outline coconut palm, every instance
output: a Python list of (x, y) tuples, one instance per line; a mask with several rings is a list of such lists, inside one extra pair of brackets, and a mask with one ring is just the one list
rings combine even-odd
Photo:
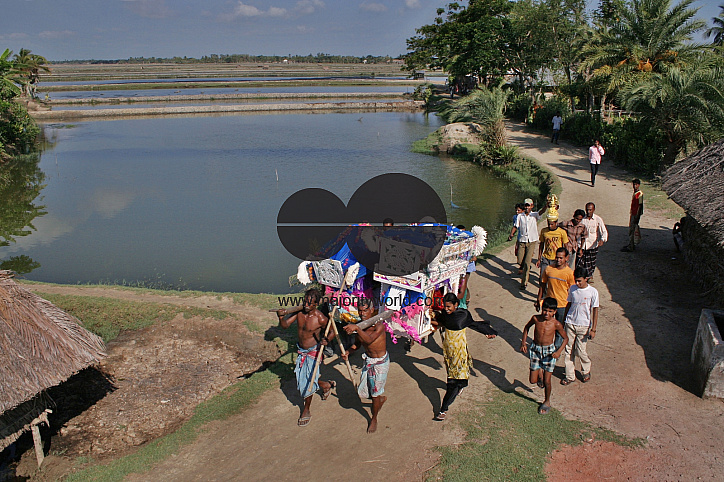
[(667, 166), (675, 161), (678, 154), (690, 144), (699, 146), (717, 139), (724, 134), (724, 70), (713, 56), (703, 56), (686, 66), (672, 65), (663, 65), (658, 72), (653, 72), (636, 84), (628, 84), (621, 90), (621, 96), (627, 109), (639, 112), (643, 118), (650, 121), (660, 129), (664, 135), (667, 145), (663, 165)]
[(713, 26), (706, 30), (705, 34), (706, 38), (713, 37), (712, 44), (716, 46), (720, 46), (724, 45), (724, 4), (718, 7), (722, 10), (717, 17), (712, 18)]
[(34, 98), (36, 85), (39, 81), (39, 77), (40, 71), (50, 72), (46, 59), (42, 56), (34, 54), (28, 49), (21, 48), (19, 52), (13, 57), (22, 80), (23, 90), (26, 95)]

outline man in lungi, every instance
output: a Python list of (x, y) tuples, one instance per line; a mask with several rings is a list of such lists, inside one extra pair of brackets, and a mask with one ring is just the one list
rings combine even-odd
[[(365, 348), (365, 352), (362, 356), (364, 362), (358, 391), (360, 398), (372, 398), (372, 417), (368, 425), (367, 433), (374, 433), (377, 428), (377, 415), (388, 398), (383, 395), (390, 364), (389, 355), (386, 349), (386, 338), (385, 329), (382, 322), (379, 322), (361, 331), (356, 324), (348, 324), (343, 329), (349, 334), (356, 333), (356, 341), (342, 357), (347, 360), (350, 353), (358, 348), (360, 344)], [(358, 310), (361, 320), (367, 320), (376, 314), (371, 299), (362, 297), (359, 301)]]
[[(307, 426), (311, 420), (310, 407), (313, 394), (322, 388), (321, 400), (326, 400), (329, 396), (331, 391), (337, 384), (333, 381), (318, 381), (319, 375), (319, 366), (316, 362), (316, 358), (323, 345), (327, 345), (328, 339), (324, 337), (327, 324), (331, 320), (317, 309), (322, 296), (319, 290), (312, 288), (305, 292), (302, 311), (293, 314), (285, 319), (288, 310), (283, 309), (277, 310), (280, 326), (286, 329), (296, 321), (298, 326), (298, 353), (295, 370), (298, 389), (304, 400), (303, 410), (298, 420), (298, 426)], [(308, 387), (314, 378), (314, 383), (310, 391)]]
[(582, 266), (586, 271), (588, 282), (593, 282), (593, 277), (596, 266), (597, 253), (600, 247), (607, 241), (608, 233), (605, 225), (601, 217), (595, 214), (595, 204), (590, 202), (585, 205), (586, 217), (580, 222), (586, 227), (587, 235), (582, 241), (581, 248), (581, 253), (576, 262), (576, 267)]

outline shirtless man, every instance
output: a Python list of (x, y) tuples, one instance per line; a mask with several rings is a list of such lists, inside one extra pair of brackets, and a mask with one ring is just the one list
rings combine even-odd
[[(540, 387), (545, 389), (545, 400), (538, 409), (538, 414), (547, 414), (550, 409), (551, 379), (557, 360), (561, 355), (568, 342), (568, 336), (563, 326), (555, 317), (558, 303), (554, 297), (548, 297), (543, 300), (542, 309), (542, 314), (533, 316), (525, 326), (523, 332), (523, 337), (520, 349), (522, 353), (528, 353), (530, 360), (530, 382), (536, 384)], [(533, 342), (528, 349), (527, 339), (529, 328), (535, 325)], [(564, 339), (562, 344), (557, 350), (554, 343), (556, 331)]]
[[(310, 408), (313, 394), (322, 388), (322, 400), (327, 400), (332, 388), (336, 387), (336, 381), (317, 381), (319, 377), (319, 365), (314, 371), (316, 356), (322, 345), (327, 345), (328, 339), (323, 336), (329, 319), (317, 309), (322, 296), (319, 290), (312, 288), (305, 292), (302, 311), (294, 314), (285, 319), (286, 309), (277, 310), (280, 326), (285, 329), (289, 327), (296, 321), (298, 326), (298, 355), (295, 370), (298, 390), (304, 399), (304, 406), (298, 422), (298, 426), (307, 426), (311, 419)], [(315, 380), (311, 392), (307, 389), (313, 376)], [(333, 336), (329, 332), (328, 337)]]
[[(362, 355), (365, 364), (362, 370), (358, 392), (361, 398), (372, 398), (372, 416), (367, 429), (367, 433), (374, 433), (377, 428), (377, 415), (388, 397), (382, 395), (385, 386), (390, 363), (386, 347), (386, 334), (382, 321), (363, 330), (359, 330), (358, 326), (354, 324), (348, 324), (343, 328), (348, 334), (357, 333), (356, 341), (342, 357), (347, 361), (349, 353), (357, 349), (360, 344), (365, 348), (366, 353)], [(375, 315), (375, 311), (372, 305), (372, 300), (365, 298), (361, 298), (358, 309), (360, 316), (363, 321), (368, 319)]]

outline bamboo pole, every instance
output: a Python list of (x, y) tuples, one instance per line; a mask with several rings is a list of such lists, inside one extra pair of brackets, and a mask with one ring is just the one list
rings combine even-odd
[[(336, 338), (340, 348), (340, 351), (343, 355), (345, 352), (345, 348), (342, 341), (335, 323), (335, 325), (331, 328), (334, 330)], [(356, 390), (357, 384), (355, 380), (355, 377), (348, 359), (344, 359), (345, 363), (352, 382)], [(334, 320), (330, 320), (331, 323), (334, 323)]]
[[(323, 346), (320, 338), (320, 342), (318, 345), (318, 350), (313, 369), (312, 374), (309, 385), (307, 391), (309, 397), (312, 393), (312, 389), (317, 377), (317, 370), (320, 363), (323, 352)], [(337, 310), (336, 305), (328, 321), (323, 338), (327, 338), (330, 329), (330, 325), (334, 323), (333, 318), (334, 314)]]

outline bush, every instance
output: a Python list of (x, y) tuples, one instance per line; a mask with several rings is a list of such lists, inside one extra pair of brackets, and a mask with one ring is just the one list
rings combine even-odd
[(24, 106), (11, 101), (0, 100), (0, 147), (2, 147), (0, 154), (4, 154), (12, 156), (19, 154), (26, 154), (35, 149), (36, 141), (40, 133), (40, 129), (29, 114)]
[(412, 95), (413, 99), (418, 100), (424, 101), (426, 105), (429, 105), (432, 98), (434, 94), (433, 84), (429, 83), (424, 83), (417, 86), (414, 91)]
[(522, 93), (517, 95), (510, 100), (506, 108), (507, 115), (512, 118), (517, 120), (524, 121), (528, 118), (533, 104), (533, 100), (529, 94)]
[(554, 96), (543, 101), (528, 124), (538, 129), (550, 131), (552, 128), (552, 119), (558, 111), (560, 112), (564, 121), (573, 114), (570, 107), (568, 98)]
[(632, 118), (616, 118), (611, 124), (601, 121), (598, 116), (582, 113), (576, 115), (565, 121), (562, 132), (563, 137), (580, 146), (590, 146), (597, 138), (606, 150), (606, 156), (611, 159), (618, 165), (631, 171), (652, 174), (659, 171), (666, 147), (663, 140), (663, 136), (656, 127), (646, 122)]

